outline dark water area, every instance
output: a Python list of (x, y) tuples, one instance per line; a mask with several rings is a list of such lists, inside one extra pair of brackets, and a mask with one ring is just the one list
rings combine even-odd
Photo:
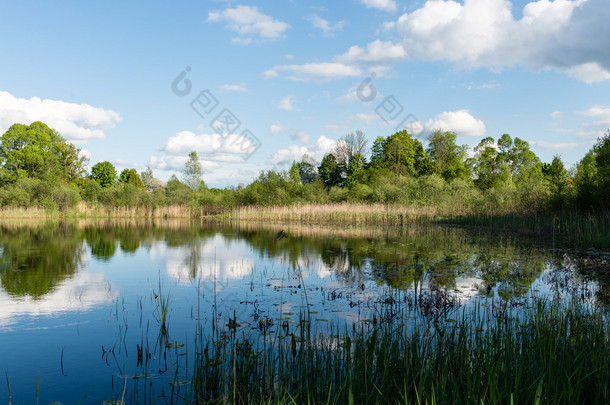
[(76, 221), (72, 222), (0, 222), (0, 368), (7, 375), (7, 384), (0, 384), (0, 398), (12, 398), (12, 404), (25, 404), (38, 403), (93, 404), (114, 400), (170, 404), (170, 393), (180, 389), (188, 390), (196, 347), (195, 331), (202, 330), (220, 340), (226, 331), (268, 340), (281, 330), (287, 332), (306, 316), (318, 333), (348, 330), (358, 324), (387, 321), (384, 304), (434, 296), (440, 304), (421, 314), (431, 323), (454, 318), (478, 305), (518, 304), (531, 297), (547, 297), (554, 300), (579, 300), (591, 305), (604, 305), (610, 296), (610, 282), (600, 275), (581, 271), (580, 259), (585, 256), (603, 257), (603, 252), (575, 251), (556, 246), (553, 241), (487, 233), (483, 231), (440, 226), (393, 228), (341, 228), (251, 223), (214, 224), (197, 222)]

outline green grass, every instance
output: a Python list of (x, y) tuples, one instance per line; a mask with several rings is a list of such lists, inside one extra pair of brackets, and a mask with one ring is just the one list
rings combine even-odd
[(484, 326), (468, 315), (457, 321), (417, 322), (408, 326), (392, 323), (372, 326), (360, 325), (356, 330), (339, 332), (335, 329), (315, 336), (308, 322), (301, 320), (294, 333), (267, 339), (259, 340), (252, 336), (229, 337), (220, 342), (204, 336), (200, 329), (194, 377), (188, 398), (191, 403), (358, 403), (413, 403), (417, 404), (448, 403), (472, 404), (477, 403), (608, 403), (610, 399), (610, 355), (608, 318), (600, 312), (576, 305), (566, 309), (548, 301), (537, 301), (532, 308), (518, 316), (508, 316), (512, 312), (498, 311)]

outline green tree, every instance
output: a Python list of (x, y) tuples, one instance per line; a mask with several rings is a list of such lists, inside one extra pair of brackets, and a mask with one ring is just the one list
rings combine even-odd
[(91, 170), (91, 178), (100, 184), (101, 188), (107, 188), (111, 186), (115, 183), (117, 176), (116, 170), (114, 166), (108, 161), (103, 161), (105, 162), (100, 162), (93, 166)]
[(291, 181), (296, 184), (302, 184), (302, 183), (299, 172), (299, 168), (298, 163), (294, 161), (289, 171), (289, 176)]
[(168, 200), (170, 204), (184, 205), (188, 205), (192, 201), (193, 197), (193, 191), (190, 187), (183, 183), (173, 174), (168, 181), (165, 188), (166, 195)]
[(119, 181), (124, 184), (129, 184), (133, 185), (138, 188), (145, 189), (145, 185), (139, 175), (135, 169), (129, 169), (125, 168), (121, 173), (119, 177)]
[(595, 152), (595, 161), (597, 169), (597, 181), (599, 190), (599, 194), (602, 200), (601, 202), (607, 209), (610, 205), (610, 129), (597, 142), (593, 149)]
[(365, 171), (364, 171), (366, 160), (362, 154), (356, 152), (349, 161), (347, 169), (346, 184), (348, 187), (352, 187), (358, 184), (363, 183)]
[(592, 148), (577, 165), (575, 182), (577, 191), (578, 202), (581, 207), (588, 208), (597, 205), (598, 184), (598, 174), (595, 148)]
[(543, 174), (549, 185), (549, 189), (551, 193), (551, 203), (558, 208), (562, 209), (565, 205), (569, 183), (569, 176), (560, 157), (556, 154), (551, 163), (543, 164), (541, 168)]
[(508, 171), (507, 167), (502, 168), (503, 159), (498, 150), (492, 137), (486, 137), (474, 148), (475, 154), (474, 163), (475, 183), (480, 189), (485, 190), (492, 188), (499, 184), (501, 180), (508, 179)]
[(78, 183), (82, 180), (86, 158), (80, 155), (80, 149), (69, 143), (57, 132), (41, 122), (37, 121), (28, 126), (21, 124), (13, 124), (3, 135), (0, 142), (0, 183), (13, 183), (20, 179), (27, 178), (34, 178), (52, 182), (63, 181), (67, 183)]
[(457, 178), (470, 179), (470, 171), (466, 162), (467, 154), (467, 145), (458, 146), (456, 142), (457, 136), (455, 132), (443, 132), (438, 130), (430, 134), (428, 138), (429, 142), (427, 152), (434, 162), (438, 172), (445, 180), (449, 182)]
[(186, 162), (183, 175), (184, 182), (190, 189), (195, 191), (205, 186), (202, 179), (203, 170), (196, 152), (192, 150), (189, 154), (188, 162)]
[(302, 184), (309, 184), (315, 182), (318, 176), (316, 169), (316, 163), (312, 157), (306, 154), (305, 154), (300, 162), (297, 163), (299, 174), (300, 179)]
[(344, 181), (343, 173), (345, 169), (343, 165), (337, 162), (335, 155), (331, 153), (324, 156), (318, 170), (319, 175), (326, 188), (330, 189), (331, 187), (336, 186), (342, 186)]
[(399, 175), (412, 175), (417, 174), (421, 171), (426, 172), (430, 171), (429, 162), (424, 162), (427, 155), (420, 141), (414, 138), (406, 130), (402, 130), (386, 138), (379, 137), (373, 142), (371, 161), (370, 166), (375, 169), (386, 168)]

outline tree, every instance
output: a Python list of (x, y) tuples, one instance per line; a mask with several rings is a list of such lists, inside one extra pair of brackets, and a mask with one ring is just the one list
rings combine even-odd
[(114, 166), (108, 161), (98, 163), (92, 167), (90, 177), (94, 180), (99, 183), (102, 188), (106, 188), (111, 186), (115, 183), (117, 176), (116, 170)]
[(344, 179), (343, 173), (345, 170), (344, 165), (338, 162), (334, 154), (331, 153), (324, 156), (318, 170), (319, 175), (321, 179), (325, 186), (329, 189), (334, 186), (342, 186)]
[(85, 172), (84, 167), (87, 159), (80, 155), (80, 149), (69, 143), (57, 132), (41, 122), (37, 121), (28, 126), (21, 124), (13, 124), (3, 135), (0, 142), (0, 183), (13, 183), (20, 179), (27, 178), (34, 178), (52, 182), (62, 180), (67, 183), (77, 183), (81, 181)]
[(316, 167), (317, 165), (314, 159), (309, 155), (305, 154), (300, 162), (297, 163), (298, 170), (302, 185), (303, 184), (309, 184), (315, 182), (318, 175)]
[(356, 152), (351, 158), (348, 165), (347, 170), (347, 174), (345, 183), (349, 187), (353, 187), (354, 185), (362, 183), (364, 179), (364, 169), (366, 162), (366, 160), (362, 154)]
[(364, 156), (367, 152), (366, 146), (368, 142), (365, 135), (362, 131), (358, 130), (355, 134), (353, 133), (348, 134), (341, 138), (340, 138), (332, 152), (338, 162), (347, 166), (352, 157), (357, 154)]
[(564, 207), (566, 194), (569, 182), (568, 174), (561, 159), (558, 155), (555, 155), (551, 164), (547, 163), (542, 165), (542, 173), (548, 182), (552, 197), (552, 204), (561, 209)]
[(430, 134), (428, 138), (429, 142), (427, 152), (434, 162), (438, 172), (445, 180), (449, 182), (457, 178), (470, 179), (470, 173), (466, 163), (467, 153), (467, 145), (458, 146), (456, 143), (457, 135), (453, 132), (437, 130)]
[(598, 170), (596, 160), (596, 152), (594, 147), (581, 160), (577, 165), (576, 176), (575, 180), (578, 198), (581, 207), (588, 208), (597, 204), (598, 184)]
[(301, 178), (300, 177), (298, 163), (294, 161), (293, 162), (289, 171), (289, 177), (292, 182), (296, 184), (302, 184)]
[(602, 204), (607, 208), (610, 204), (610, 129), (598, 141), (594, 147), (595, 155), (595, 161), (597, 169), (598, 184), (600, 196), (603, 200)]
[(121, 173), (119, 177), (119, 181), (124, 184), (130, 184), (135, 186), (139, 188), (145, 189), (145, 185), (135, 169), (129, 169), (125, 168)]
[(183, 178), (186, 185), (194, 191), (205, 185), (203, 182), (202, 177), (203, 172), (197, 153), (193, 151), (189, 154), (189, 158), (185, 165)]

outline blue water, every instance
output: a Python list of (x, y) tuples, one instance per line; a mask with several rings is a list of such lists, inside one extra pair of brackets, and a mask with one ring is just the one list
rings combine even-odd
[[(0, 288), (0, 369), (8, 378), (13, 404), (36, 404), (36, 387), (39, 380), (39, 403), (94, 404), (110, 400), (165, 403), (175, 380), (189, 380), (195, 352), (195, 332), (199, 326), (211, 332), (213, 324), (225, 328), (231, 318), (239, 324), (235, 333), (249, 335), (276, 331), (281, 323), (289, 330), (306, 314), (319, 331), (328, 330), (329, 326), (344, 328), (376, 317), (376, 304), (397, 291), (442, 288), (458, 298), (462, 306), (490, 295), (510, 300), (527, 295), (588, 294), (587, 299), (594, 300), (597, 284), (576, 274), (574, 268), (564, 263), (563, 255), (540, 245), (447, 229), (404, 234), (374, 233), (344, 238), (343, 233), (290, 231), (288, 239), (276, 240), (276, 228), (260, 230), (207, 226), (204, 233), (198, 232), (199, 224), (164, 229), (162, 225), (133, 237), (119, 236), (114, 228), (95, 229), (97, 237), (107, 235), (102, 256), (99, 241), (76, 226), (67, 228), (63, 235), (77, 235), (67, 249), (78, 257), (76, 269), (54, 275), (49, 288), (38, 286), (54, 264), (46, 263), (42, 272), (27, 273), (32, 259), (49, 254), (49, 249), (59, 249), (52, 224), (41, 233), (23, 226), (7, 228), (11, 233), (0, 250), (3, 263), (1, 278), (16, 277), (11, 292)], [(161, 327), (159, 309), (161, 299), (168, 299), (168, 334), (158, 342)], [(9, 398), (8, 385), (0, 383), (0, 399)], [(138, 345), (151, 354), (138, 363)], [(556, 275), (560, 275), (570, 282), (559, 290)], [(22, 245), (10, 245), (16, 238), (29, 232)], [(10, 264), (20, 255), (25, 255), (19, 266)], [(165, 348), (165, 342), (178, 343), (180, 347)], [(505, 279), (493, 278), (503, 270)], [(121, 231), (129, 232), (129, 226), (120, 226)], [(186, 382), (179, 389), (189, 390)]]

